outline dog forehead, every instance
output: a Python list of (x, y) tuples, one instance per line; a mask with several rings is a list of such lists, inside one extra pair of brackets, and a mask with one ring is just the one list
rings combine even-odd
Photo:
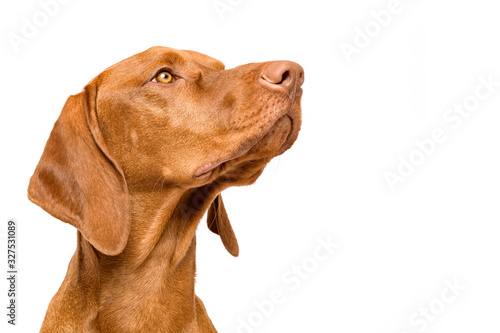
[(207, 55), (195, 51), (187, 50), (181, 50), (186, 54), (188, 54), (191, 58), (192, 59), (202, 65), (208, 67), (212, 67), (218, 70), (224, 70), (225, 66), (221, 61)]
[(160, 62), (169, 63), (182, 66), (184, 65), (193, 66), (210, 67), (219, 70), (224, 70), (225, 68), (224, 64), (220, 61), (214, 58), (202, 53), (190, 50), (179, 50), (172, 48), (159, 46), (155, 46), (137, 55), (146, 59), (155, 59)]
[(135, 72), (140, 73), (150, 68), (153, 68), (160, 65), (171, 65), (184, 66), (186, 63), (186, 59), (182, 56), (178, 50), (164, 47), (154, 47), (147, 50), (127, 58), (109, 67), (101, 73), (101, 76), (105, 76), (107, 77), (115, 75), (120, 75), (126, 73), (130, 74)]
[(177, 67), (194, 76), (205, 68), (220, 70), (224, 70), (225, 66), (221, 61), (201, 53), (188, 50), (179, 50), (167, 47), (156, 46), (123, 60), (109, 67), (98, 76), (101, 84), (117, 76), (123, 77), (126, 75), (130, 77), (142, 77), (146, 73), (157, 70), (163, 66), (168, 67)]
[(188, 50), (178, 50), (173, 48), (158, 46), (150, 48), (147, 50), (130, 57), (119, 63), (116, 65), (122, 65), (128, 67), (131, 65), (136, 65), (151, 66), (151, 64), (169, 65), (173, 66), (188, 67), (211, 67), (220, 70), (224, 70), (224, 65), (221, 61), (199, 52)]

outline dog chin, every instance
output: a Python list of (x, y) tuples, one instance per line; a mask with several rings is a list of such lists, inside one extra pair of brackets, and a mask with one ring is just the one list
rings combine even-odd
[(195, 171), (194, 179), (199, 180), (207, 180), (213, 176), (215, 170), (220, 169), (227, 170), (226, 166), (238, 164), (239, 166), (243, 162), (247, 161), (266, 160), (265, 164), (274, 157), (282, 154), (292, 146), (298, 135), (300, 124), (300, 117), (296, 119), (295, 112), (290, 111), (278, 119), (267, 132), (260, 137), (255, 137), (244, 142), (235, 153), (229, 158), (224, 159), (206, 164)]
[(273, 126), (259, 142), (246, 154), (258, 159), (260, 158), (273, 157), (278, 155), (290, 148), (293, 143), (294, 142), (289, 140), (292, 133), (293, 125), (292, 117), (285, 115), (278, 119)]

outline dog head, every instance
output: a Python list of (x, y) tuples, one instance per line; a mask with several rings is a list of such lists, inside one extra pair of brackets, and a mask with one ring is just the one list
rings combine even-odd
[(208, 216), (209, 228), (220, 235), (225, 246), (235, 256), (238, 252), (237, 244), (219, 193), (228, 186), (252, 184), (270, 160), (290, 148), (297, 137), (301, 122), (300, 102), (304, 77), (303, 69), (293, 62), (281, 61), (249, 64), (226, 70), (220, 61), (196, 52), (155, 47), (122, 61), (107, 69), (92, 80), (81, 93), (68, 99), (52, 131), (28, 189), (29, 198), (55, 217), (76, 226), (94, 247), (105, 254), (115, 255), (121, 252), (126, 245), (130, 228), (129, 191), (158, 191), (166, 184), (186, 189), (209, 188), (207, 196), (212, 202)]

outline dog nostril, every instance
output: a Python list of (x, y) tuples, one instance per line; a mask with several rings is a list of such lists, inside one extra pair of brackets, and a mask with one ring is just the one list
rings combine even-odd
[(303, 86), (302, 85), (304, 82), (304, 72), (302, 69), (299, 73), (299, 77), (298, 82), (299, 86)]
[(282, 74), (282, 76), (281, 81), (277, 84), (281, 84), (287, 80), (290, 76), (290, 72), (288, 70), (286, 71)]
[(275, 87), (283, 90), (287, 93), (290, 93), (296, 89), (296, 88), (301, 86), (304, 80), (303, 70), (301, 66), (293, 62), (287, 61), (273, 61), (268, 63), (263, 69), (261, 75), (261, 79), (267, 83)]

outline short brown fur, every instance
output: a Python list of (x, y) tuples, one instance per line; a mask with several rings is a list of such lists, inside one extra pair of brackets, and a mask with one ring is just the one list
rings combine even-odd
[[(293, 62), (273, 62), (249, 64), (226, 70), (220, 61), (196, 52), (154, 47), (110, 67), (91, 81), (80, 93), (69, 98), (53, 128), (39, 163), (30, 181), (27, 197), (53, 216), (78, 228), (77, 249), (70, 262), (64, 282), (50, 303), (41, 329), (42, 333), (75, 332), (107, 333), (146, 332), (216, 332), (202, 302), (195, 294), (195, 231), (200, 220), (208, 209), (208, 227), (220, 236), (225, 247), (233, 255), (238, 255), (238, 245), (220, 194), (226, 187), (252, 184), (257, 179), (269, 161), (289, 148), (297, 137), (301, 121), (300, 101), (302, 92), (303, 69)], [(175, 77), (171, 83), (156, 82), (156, 74), (167, 70)]]

